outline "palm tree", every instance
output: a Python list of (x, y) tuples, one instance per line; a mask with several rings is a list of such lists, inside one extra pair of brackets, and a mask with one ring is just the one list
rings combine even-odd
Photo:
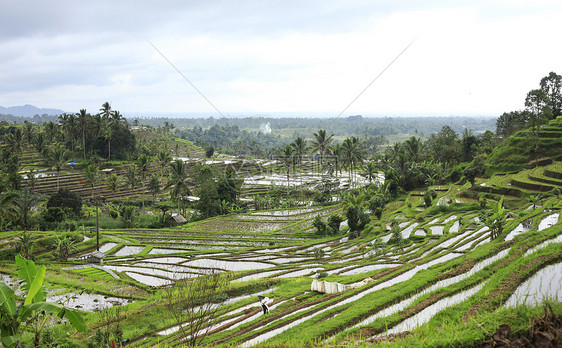
[(162, 175), (164, 171), (169, 165), (169, 164), (172, 160), (172, 157), (170, 153), (167, 149), (163, 148), (158, 153), (158, 160), (160, 167), (160, 175)]
[(421, 138), (413, 136), (411, 138), (407, 139), (404, 143), (404, 147), (405, 151), (408, 156), (410, 162), (419, 162), (421, 154), (422, 147), (422, 143)]
[(36, 171), (34, 168), (30, 168), (27, 174), (26, 175), (27, 182), (28, 184), (31, 188), (33, 191), (35, 184), (36, 184), (38, 179), (36, 175), (37, 172)]
[(57, 127), (54, 122), (50, 121), (45, 125), (45, 131), (48, 143), (52, 143), (54, 138), (57, 131)]
[(66, 159), (66, 150), (61, 143), (57, 143), (48, 154), (48, 161), (51, 166), (57, 171), (57, 190), (59, 190), (60, 171), (65, 163)]
[(339, 169), (341, 175), (341, 164), (343, 156), (343, 149), (342, 145), (338, 143), (334, 146), (330, 146), (328, 149), (329, 153), (332, 155), (335, 160), (335, 168), (336, 178)]
[(40, 153), (41, 155), (45, 148), (46, 147), (45, 136), (43, 132), (39, 132), (33, 139), (33, 144), (34, 148), (38, 151), (39, 155)]
[(89, 119), (91, 116), (87, 113), (86, 109), (80, 109), (80, 112), (75, 115), (79, 118), (78, 119), (80, 128), (82, 136), (82, 140), (83, 156), (84, 160), (86, 158), (85, 153), (86, 153), (85, 140), (85, 135), (87, 126)]
[(130, 166), (125, 174), (125, 185), (130, 188), (131, 192), (132, 194), (132, 192), (136, 186), (140, 183), (140, 179), (137, 175), (137, 171), (136, 171), (134, 166)]
[(285, 166), (287, 166), (287, 193), (289, 192), (290, 174), (290, 167), (294, 160), (293, 151), (293, 147), (290, 145), (286, 145), (281, 151), (280, 155), (280, 159)]
[(94, 195), (94, 188), (97, 183), (102, 180), (101, 173), (99, 167), (94, 164), (90, 164), (90, 165), (85, 168), (84, 168), (83, 172), (85, 179), (86, 183), (88, 183), (92, 188), (91, 192), (92, 196), (93, 199)]
[(32, 145), (32, 141), (34, 137), (33, 130), (33, 125), (31, 122), (25, 121), (24, 122), (24, 137), (26, 141), (27, 145)]
[(20, 154), (22, 150), (23, 135), (22, 134), (21, 128), (16, 128), (13, 133), (8, 133), (5, 137), (5, 141), (7, 145), (7, 149), (10, 153), (15, 154)]
[(15, 201), (18, 197), (17, 191), (6, 191), (4, 187), (0, 191), (0, 231), (2, 231), (10, 225), (13, 220), (17, 215)]
[(369, 184), (372, 184), (373, 180), (376, 179), (378, 173), (378, 169), (375, 163), (371, 161), (366, 164), (363, 168), (363, 176), (369, 180)]
[(366, 155), (363, 143), (356, 137), (352, 136), (351, 138), (346, 138), (342, 144), (344, 159), (344, 163), (349, 167), (350, 171), (350, 187), (353, 187), (353, 173), (355, 168), (358, 164), (362, 163)]
[(32, 208), (39, 200), (38, 196), (29, 190), (24, 188), (19, 195), (15, 200), (15, 204), (19, 217), (19, 219), (24, 230), (26, 230), (29, 226), (29, 222), (30, 212)]
[(151, 193), (153, 196), (153, 200), (156, 200), (156, 195), (161, 192), (160, 181), (157, 176), (152, 176), (148, 184), (148, 188)]
[(313, 133), (314, 138), (311, 142), (311, 153), (320, 153), (320, 162), (321, 168), (323, 165), (323, 157), (331, 143), (333, 142), (333, 138), (334, 134), (327, 136), (327, 131), (321, 128), (317, 133)]
[[(139, 174), (140, 172), (141, 178), (141, 186), (144, 187), (145, 177), (147, 172), (148, 172), (151, 160), (151, 157), (146, 154), (142, 154), (138, 157), (137, 162), (137, 166)], [(142, 199), (143, 209), (144, 207), (144, 194), (143, 196), (143, 201)]]
[(116, 192), (118, 190), (120, 183), (120, 179), (118, 175), (114, 173), (113, 172), (106, 180), (106, 182), (112, 192)]
[(112, 105), (108, 102), (105, 102), (101, 105), (103, 106), (99, 109), (100, 113), (104, 119), (109, 119), (111, 116), (112, 111), (111, 106)]
[(298, 137), (290, 144), (293, 149), (293, 155), (295, 159), (295, 163), (297, 163), (301, 165), (301, 171), (302, 169), (302, 159), (308, 150), (308, 147), (306, 142), (302, 137)]
[(170, 169), (170, 173), (168, 182), (165, 188), (172, 188), (170, 192), (172, 198), (178, 200), (178, 213), (180, 208), (180, 200), (182, 195), (189, 195), (190, 191), (187, 185), (188, 176), (185, 164), (181, 159), (177, 159), (169, 165)]

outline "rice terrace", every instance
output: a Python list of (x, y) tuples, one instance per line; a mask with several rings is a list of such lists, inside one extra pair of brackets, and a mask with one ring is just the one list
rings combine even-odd
[[(562, 6), (558, 3), (497, 1), (457, 4), (430, 2), (414, 6), (399, 2), (288, 1), (128, 2), (79, 4), (54, 0), (48, 3), (11, 2), (2, 7), (0, 104), (25, 106), (0, 106), (0, 347), (489, 347), (562, 347), (562, 76), (555, 72), (562, 61), (558, 30)], [(39, 109), (29, 103), (66, 109)]]

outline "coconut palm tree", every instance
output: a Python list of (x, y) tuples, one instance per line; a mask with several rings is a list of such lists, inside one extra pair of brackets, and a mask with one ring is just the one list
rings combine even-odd
[(54, 122), (50, 121), (45, 125), (45, 134), (48, 142), (51, 143), (52, 143), (54, 139), (57, 132), (57, 127)]
[(17, 191), (8, 191), (4, 186), (0, 190), (0, 231), (2, 231), (10, 225), (17, 215), (15, 201), (18, 197)]
[(62, 144), (58, 143), (59, 144), (54, 145), (52, 149), (48, 153), (48, 163), (56, 170), (57, 174), (57, 191), (60, 187), (59, 183), (60, 179), (60, 172), (66, 161), (66, 154), (67, 156), (66, 150)]
[[(149, 170), (149, 168), (151, 161), (151, 157), (146, 154), (142, 154), (138, 157), (137, 162), (138, 173), (141, 175), (141, 186), (144, 187), (145, 178), (146, 174)], [(143, 196), (143, 201), (142, 199), (143, 209), (144, 207), (144, 194)]]
[(160, 149), (157, 155), (159, 164), (160, 166), (160, 174), (161, 176), (167, 167), (168, 167), (172, 160), (172, 157), (170, 153), (167, 149), (163, 148), (161, 149)]
[(133, 166), (129, 166), (128, 169), (125, 174), (125, 185), (130, 188), (131, 192), (138, 186), (140, 182), (140, 178), (137, 176), (137, 172), (135, 167)]
[(293, 147), (290, 145), (286, 145), (281, 151), (280, 155), (280, 159), (283, 164), (287, 167), (287, 192), (289, 192), (290, 174), (290, 167), (294, 160), (293, 151)]
[(89, 119), (91, 116), (87, 113), (86, 109), (80, 109), (80, 112), (76, 114), (77, 119), (78, 117), (79, 128), (81, 132), (82, 136), (83, 159), (87, 158), (86, 157), (85, 152), (86, 154), (85, 139), (85, 135), (88, 124)]
[(188, 180), (188, 176), (185, 164), (181, 159), (177, 159), (169, 164), (170, 172), (169, 179), (166, 188), (171, 188), (170, 194), (172, 198), (177, 200), (178, 204), (178, 213), (180, 208), (180, 200), (182, 195), (187, 195), (191, 194), (189, 189), (187, 185)]
[(404, 149), (407, 155), (410, 162), (416, 162), (416, 163), (420, 161), (422, 147), (423, 143), (422, 144), (421, 138), (413, 136), (411, 138), (407, 139), (404, 143)]
[(293, 149), (293, 155), (295, 159), (295, 163), (301, 165), (301, 169), (302, 171), (302, 162), (303, 156), (307, 153), (308, 149), (308, 146), (306, 141), (301, 137), (297, 137), (290, 145)]
[(86, 183), (90, 185), (92, 189), (91, 188), (92, 199), (94, 196), (94, 186), (100, 182), (102, 178), (99, 166), (98, 166), (94, 164), (90, 164), (90, 165), (85, 168), (84, 167), (83, 173)]
[(14, 132), (6, 134), (5, 139), (5, 141), (7, 145), (7, 151), (11, 153), (12, 154), (20, 154), (22, 150), (23, 135), (22, 134), (21, 128), (15, 128)]
[(376, 179), (378, 173), (378, 169), (375, 163), (371, 161), (370, 160), (363, 168), (363, 173), (362, 175), (369, 180), (369, 184), (372, 184), (373, 180)]
[(31, 210), (33, 206), (39, 202), (39, 197), (31, 191), (27, 189), (25, 189), (20, 192), (18, 196), (15, 200), (15, 204), (17, 212), (19, 216), (19, 219), (24, 230), (29, 229), (29, 219)]
[(118, 189), (120, 185), (121, 180), (117, 174), (113, 173), (114, 174), (109, 175), (106, 180), (106, 183), (109, 187), (112, 192), (116, 192)]
[(357, 137), (353, 136), (350, 138), (346, 138), (342, 145), (344, 158), (344, 162), (348, 167), (350, 171), (350, 187), (353, 187), (353, 174), (355, 169), (357, 165), (362, 163), (366, 155), (364, 144)]
[(323, 157), (332, 142), (333, 142), (334, 138), (333, 139), (334, 134), (327, 136), (327, 131), (321, 128), (317, 133), (313, 133), (313, 138), (310, 143), (311, 143), (310, 148), (312, 153), (320, 153), (320, 162), (321, 168), (323, 165)]

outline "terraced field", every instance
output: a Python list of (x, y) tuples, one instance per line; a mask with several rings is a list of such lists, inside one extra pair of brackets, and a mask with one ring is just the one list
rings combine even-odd
[[(541, 303), (545, 297), (560, 300), (562, 290), (558, 281), (544, 282), (545, 277), (559, 276), (562, 259), (562, 224), (560, 220), (561, 201), (555, 196), (546, 197), (542, 208), (512, 210), (501, 235), (492, 241), (487, 226), (481, 222), (476, 211), (464, 209), (473, 202), (457, 202), (457, 211), (437, 211), (412, 202), (411, 197), (388, 206), (380, 221), (373, 221), (358, 238), (350, 239), (344, 222), (342, 234), (330, 237), (318, 237), (310, 226), (314, 217), (342, 213), (341, 206), (315, 207), (250, 212), (205, 220), (170, 229), (102, 230), (101, 250), (107, 253), (103, 265), (88, 264), (77, 258), (95, 249), (95, 239), (88, 238), (78, 244), (70, 264), (52, 264), (48, 273), (50, 298), (86, 312), (90, 334), (102, 325), (96, 310), (120, 305), (125, 315), (122, 325), (130, 346), (149, 347), (159, 344), (174, 345), (184, 341), (178, 322), (165, 313), (162, 291), (179, 280), (194, 278), (217, 272), (232, 274), (231, 289), (227, 297), (218, 302), (220, 316), (205, 325), (204, 344), (226, 343), (243, 346), (301, 344), (312, 342), (316, 345), (348, 345), (385, 340), (387, 336), (400, 337), (418, 327), (449, 325), (460, 318), (525, 303)], [(452, 186), (440, 189), (438, 199), (454, 198), (460, 187)], [(270, 313), (263, 316), (257, 300), (258, 295), (270, 297)], [(390, 224), (393, 220), (398, 223), (401, 242), (392, 241)], [(310, 289), (313, 283), (339, 289), (331, 294)], [(0, 271), (12, 274), (8, 284), (19, 286), (13, 277), (14, 268), (2, 263)], [(13, 239), (7, 238), (0, 243), (1, 248), (13, 246)], [(467, 344), (460, 335), (452, 344)], [(75, 337), (86, 341), (92, 335), (82, 334)], [(487, 334), (483, 331), (479, 339), (483, 341)], [(160, 319), (148, 321), (151, 315)]]

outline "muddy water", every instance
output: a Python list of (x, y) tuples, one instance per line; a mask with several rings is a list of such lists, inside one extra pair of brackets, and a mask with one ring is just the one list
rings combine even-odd
[(526, 257), (537, 251), (546, 247), (551, 244), (556, 243), (562, 243), (562, 234), (553, 239), (548, 240), (528, 250), (524, 255)]
[(320, 267), (316, 268), (309, 268), (295, 271), (285, 274), (277, 276), (277, 278), (284, 278), (299, 277), (303, 276), (308, 275), (312, 272), (315, 272), (320, 270), (324, 270), (324, 268)]
[(131, 300), (114, 297), (109, 297), (98, 294), (92, 294), (84, 293), (80, 294), (72, 293), (66, 293), (66, 294), (50, 296), (47, 298), (47, 302), (59, 303), (71, 308), (78, 309), (83, 311), (92, 312), (115, 306), (119, 306), (134, 302)]
[(109, 242), (111, 243), (106, 243), (101, 246), (100, 247), (100, 251), (106, 253), (117, 245), (117, 243)]
[(181, 249), (174, 249), (158, 248), (154, 248), (147, 254), (151, 255), (160, 254), (168, 254), (173, 253), (184, 252), (187, 250)]
[(518, 235), (529, 231), (532, 229), (532, 219), (525, 221), (521, 223), (506, 236), (505, 241), (509, 241), (513, 239)]
[[(269, 289), (260, 292), (248, 295), (245, 295), (229, 299), (223, 302), (218, 305), (219, 308), (223, 306), (231, 304), (251, 297), (256, 297), (275, 290), (276, 289)], [(248, 308), (256, 307), (258, 305), (255, 303), (251, 303), (253, 304), (246, 305), (222, 315), (221, 317), (228, 316), (238, 313)], [(158, 332), (157, 335), (168, 335), (177, 331), (180, 330), (180, 326), (178, 325)], [(217, 323), (216, 325), (208, 330), (204, 329), (206, 331), (210, 331), (214, 329), (227, 324), (239, 318), (239, 315), (238, 317)]]
[[(408, 271), (399, 276), (377, 285), (350, 297), (332, 306), (323, 309), (309, 315), (306, 315), (302, 318), (291, 322), (274, 330), (269, 331), (258, 336), (251, 340), (244, 342), (242, 346), (247, 347), (252, 346), (271, 338), (287, 330), (329, 310), (346, 305), (347, 304), (359, 300), (368, 294), (379, 290), (402, 282), (410, 279), (419, 271), (427, 268), (438, 263), (448, 261), (446, 260), (462, 255), (460, 254), (449, 256), (449, 254), (432, 261), (432, 265), (424, 264), (426, 265), (416, 266), (415, 268)], [(308, 306), (307, 309), (311, 309)]]
[(199, 267), (212, 268), (223, 269), (229, 271), (244, 271), (264, 269), (274, 267), (274, 265), (260, 262), (242, 261), (238, 262), (234, 261), (217, 260), (209, 259), (198, 259), (182, 263), (185, 265)]
[(234, 280), (234, 281), (238, 282), (242, 282), (247, 281), (259, 279), (271, 276), (281, 272), (283, 271), (279, 270), (278, 271), (274, 271), (264, 272), (254, 274), (242, 277)]
[(408, 238), (412, 232), (419, 224), (418, 222), (415, 222), (413, 223), (403, 230), (402, 231), (401, 233), (403, 238)]
[(558, 222), (559, 217), (559, 213), (555, 213), (550, 215), (545, 218), (540, 222), (538, 227), (538, 231), (541, 231), (552, 226)]
[(376, 270), (389, 268), (399, 266), (402, 264), (376, 264), (374, 265), (370, 265), (357, 268), (346, 271), (342, 273), (338, 273), (341, 275), (354, 275), (358, 274), (372, 271)]
[(118, 250), (114, 255), (115, 256), (129, 256), (137, 254), (141, 252), (146, 247), (142, 246), (124, 246), (124, 247)]
[(440, 225), (436, 225), (438, 226), (431, 226), (430, 228), (431, 234), (436, 235), (442, 235), (444, 232), (444, 226)]
[(373, 322), (378, 318), (389, 316), (402, 310), (408, 307), (416, 300), (422, 296), (430, 293), (441, 288), (455, 284), (468, 278), (488, 266), (505, 257), (508, 253), (509, 249), (502, 251), (491, 257), (481, 261), (474, 265), (474, 267), (468, 271), (464, 273), (451, 278), (448, 278), (440, 281), (419, 293), (379, 312), (356, 325), (353, 328), (365, 326)]
[(427, 322), (437, 313), (449, 307), (453, 306), (462, 302), (475, 294), (483, 288), (487, 281), (485, 281), (480, 284), (470, 289), (461, 292), (457, 294), (440, 300), (424, 309), (415, 315), (407, 319), (384, 333), (384, 335), (394, 334), (410, 330)]
[(562, 298), (562, 262), (544, 267), (519, 286), (505, 304), (506, 307), (513, 307), (524, 304), (531, 306), (537, 306), (542, 304), (546, 300), (552, 300), (559, 302)]
[(156, 287), (160, 286), (169, 285), (173, 283), (173, 281), (156, 277), (144, 275), (138, 273), (132, 272), (125, 272), (127, 275), (139, 282), (149, 286)]

